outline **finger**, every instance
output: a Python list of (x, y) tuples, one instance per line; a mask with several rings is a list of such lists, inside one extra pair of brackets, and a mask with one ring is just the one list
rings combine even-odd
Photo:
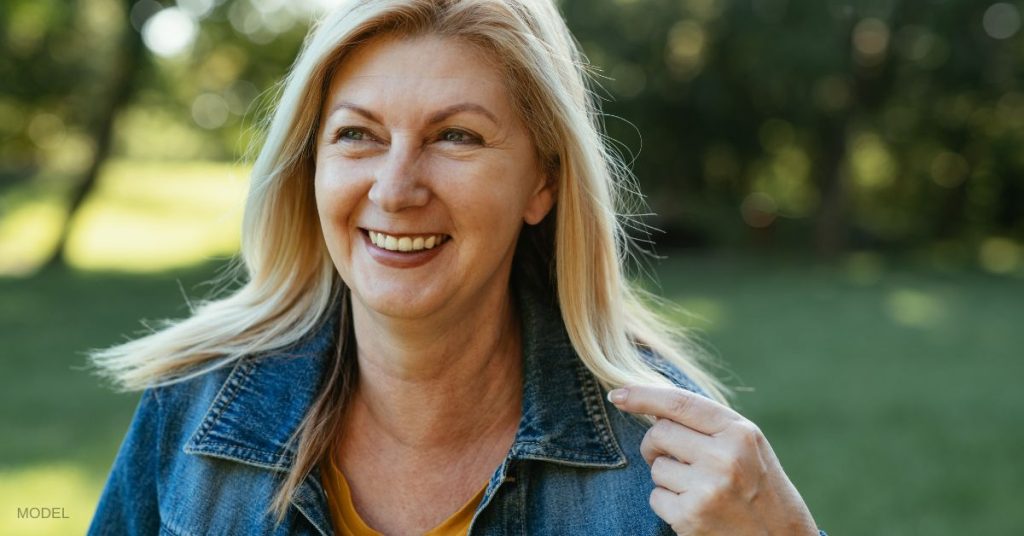
[(682, 463), (677, 460), (667, 456), (660, 456), (656, 458), (651, 466), (651, 475), (654, 483), (659, 486), (675, 493), (684, 493), (688, 489), (695, 484), (694, 480), (696, 476), (692, 467), (688, 464)]
[(715, 448), (714, 439), (690, 428), (682, 425), (670, 419), (657, 418), (656, 422), (645, 434), (640, 447), (641, 453), (648, 465), (652, 465), (655, 459), (661, 455), (668, 455), (684, 463), (694, 463), (710, 450)]
[(683, 520), (682, 503), (682, 499), (680, 495), (670, 490), (660, 487), (655, 487), (651, 493), (649, 499), (649, 503), (652, 509), (655, 513), (675, 530), (681, 525)]
[[(731, 422), (742, 418), (738, 413), (719, 403), (692, 392), (680, 388), (651, 385), (632, 385), (609, 392), (609, 399), (620, 409), (627, 412), (645, 414), (670, 419), (707, 435), (714, 435), (727, 427)], [(614, 396), (618, 394), (625, 394), (621, 398)]]

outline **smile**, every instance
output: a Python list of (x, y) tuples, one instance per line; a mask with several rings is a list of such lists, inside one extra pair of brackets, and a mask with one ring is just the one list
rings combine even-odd
[(441, 234), (391, 234), (360, 228), (366, 250), (370, 257), (379, 264), (393, 268), (414, 268), (426, 264), (446, 250), (449, 243), (453, 241), (449, 235)]
[(432, 249), (437, 246), (441, 245), (446, 239), (447, 235), (440, 234), (422, 235), (393, 235), (370, 230), (365, 230), (371, 241), (377, 247), (391, 251), (409, 252), (413, 252)]

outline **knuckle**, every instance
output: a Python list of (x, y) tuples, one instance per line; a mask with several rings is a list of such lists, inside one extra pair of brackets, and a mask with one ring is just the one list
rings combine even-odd
[(648, 502), (650, 507), (657, 512), (663, 510), (663, 505), (661, 497), (660, 497), (657, 489), (650, 494), (649, 495)]
[(669, 403), (670, 412), (675, 415), (686, 415), (690, 410), (692, 403), (692, 398), (683, 392), (681, 391), (676, 391), (670, 396)]
[(648, 501), (649, 505), (653, 511), (675, 530), (679, 530), (687, 525), (687, 515), (678, 502), (678, 496), (672, 493), (657, 487), (653, 492), (649, 494)]
[(653, 452), (651, 433), (647, 433), (643, 438), (640, 445), (640, 449), (641, 453), (645, 455), (649, 452)]
[(655, 481), (658, 481), (664, 478), (667, 474), (667, 459), (663, 456), (658, 456), (651, 465), (651, 474)]
[(763, 442), (764, 438), (763, 432), (761, 430), (756, 424), (749, 420), (743, 420), (737, 421), (736, 426), (739, 436), (744, 442), (745, 445), (752, 446), (758, 446)]
[(668, 420), (659, 418), (649, 431), (647, 435), (648, 435), (654, 443), (663, 443), (669, 439), (671, 424)]

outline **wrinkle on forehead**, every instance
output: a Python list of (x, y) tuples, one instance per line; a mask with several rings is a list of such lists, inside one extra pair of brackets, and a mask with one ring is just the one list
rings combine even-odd
[[(334, 72), (324, 104), (324, 111), (331, 110), (336, 102), (355, 99), (358, 104), (372, 108), (395, 98), (413, 98), (430, 107), (441, 107), (455, 103), (452, 99), (477, 101), (513, 123), (519, 119), (516, 108), (504, 79), (504, 72), (494, 59), (479, 46), (464, 40), (430, 34), (407, 38), (384, 35), (367, 41), (347, 55)], [(430, 54), (442, 49), (447, 54)], [(465, 74), (468, 70), (480, 75)]]

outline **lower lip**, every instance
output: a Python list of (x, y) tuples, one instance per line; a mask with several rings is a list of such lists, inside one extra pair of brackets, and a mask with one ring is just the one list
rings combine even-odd
[(442, 248), (446, 247), (451, 240), (447, 238), (445, 241), (431, 249), (426, 249), (414, 252), (407, 252), (393, 251), (378, 247), (372, 243), (366, 231), (360, 230), (365, 245), (370, 256), (379, 263), (386, 266), (396, 268), (414, 268), (425, 264), (429, 262), (441, 252)]

